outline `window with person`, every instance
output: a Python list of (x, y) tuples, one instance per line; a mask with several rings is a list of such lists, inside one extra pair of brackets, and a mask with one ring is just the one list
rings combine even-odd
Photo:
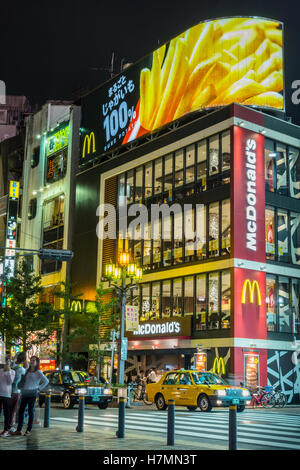
[(191, 377), (189, 373), (182, 373), (179, 375), (178, 384), (183, 385), (192, 385), (192, 382)]
[(156, 282), (153, 282), (152, 285), (152, 297), (151, 304), (152, 318), (154, 319), (158, 319), (160, 316), (160, 301), (161, 297), (160, 288), (160, 281)]
[(141, 321), (145, 321), (150, 319), (150, 312), (151, 308), (150, 299), (150, 284), (146, 283), (148, 284), (142, 284), (142, 302), (141, 315), (140, 319)]
[(265, 212), (265, 226), (266, 248), (266, 258), (269, 259), (274, 260), (275, 258), (275, 213), (274, 209), (270, 207), (266, 207)]
[(215, 273), (209, 273), (208, 284), (208, 293), (209, 291), (208, 298), (208, 329), (219, 329), (220, 325), (219, 304), (219, 272)]
[(176, 373), (170, 373), (169, 375), (168, 373), (164, 380), (163, 384), (166, 385), (175, 385), (177, 383), (178, 375), (180, 374)]

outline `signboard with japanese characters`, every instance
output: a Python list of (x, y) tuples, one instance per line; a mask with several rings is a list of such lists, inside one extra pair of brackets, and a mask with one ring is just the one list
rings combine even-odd
[(283, 49), (283, 24), (278, 21), (255, 17), (230, 17), (201, 22), (185, 31), (141, 60), (125, 69), (119, 74), (82, 98), (81, 145), (81, 165), (89, 160), (109, 152), (113, 149), (129, 143), (144, 135), (155, 131), (172, 122), (177, 120), (190, 113), (205, 109), (213, 109), (235, 103), (251, 106), (284, 110)]
[(139, 308), (138, 306), (126, 305), (125, 308), (126, 327), (126, 331), (136, 331), (138, 330), (139, 322)]

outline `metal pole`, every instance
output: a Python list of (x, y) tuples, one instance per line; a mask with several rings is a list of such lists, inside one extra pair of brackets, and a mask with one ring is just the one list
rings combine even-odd
[(168, 417), (167, 436), (167, 445), (174, 445), (175, 429), (175, 401), (175, 399), (168, 400)]
[(79, 432), (83, 432), (84, 430), (84, 415), (85, 401), (85, 397), (83, 396), (79, 396), (79, 401), (78, 420), (78, 424), (76, 428), (76, 431)]
[(49, 393), (47, 393), (45, 397), (45, 404), (44, 421), (44, 428), (49, 428), (50, 426), (50, 417), (51, 399), (51, 394)]
[(119, 438), (124, 438), (125, 436), (125, 406), (126, 398), (124, 397), (120, 397), (119, 400), (119, 404), (118, 427), (118, 431), (116, 432), (116, 436)]
[(229, 408), (229, 450), (237, 450), (237, 406), (235, 405), (230, 405)]
[(122, 341), (124, 337), (125, 329), (125, 314), (126, 292), (126, 273), (125, 269), (123, 269), (122, 278), (122, 306), (121, 315), (120, 336), (120, 345), (119, 372), (119, 382), (120, 384), (124, 384), (124, 376), (125, 364), (125, 360), (121, 358), (121, 355)]

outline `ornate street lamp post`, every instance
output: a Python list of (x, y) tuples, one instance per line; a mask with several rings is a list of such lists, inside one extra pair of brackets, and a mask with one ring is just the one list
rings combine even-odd
[[(105, 270), (105, 276), (109, 281), (110, 285), (111, 285), (120, 292), (121, 300), (121, 310), (120, 333), (119, 365), (119, 376), (118, 381), (120, 384), (124, 384), (124, 378), (125, 362), (126, 358), (124, 358), (125, 318), (126, 292), (130, 289), (134, 288), (142, 278), (142, 269), (138, 267), (135, 263), (130, 263), (130, 257), (128, 252), (122, 252), (119, 257), (119, 262), (117, 265), (111, 264), (106, 265)], [(132, 280), (130, 284), (126, 286), (126, 280), (128, 279)], [(115, 284), (120, 281), (121, 285)], [(137, 281), (134, 284), (133, 281)]]

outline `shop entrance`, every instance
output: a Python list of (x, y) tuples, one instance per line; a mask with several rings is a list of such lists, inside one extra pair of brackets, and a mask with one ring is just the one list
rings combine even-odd
[(244, 357), (244, 382), (247, 388), (251, 390), (255, 391), (259, 385), (259, 356), (254, 354), (245, 354)]

